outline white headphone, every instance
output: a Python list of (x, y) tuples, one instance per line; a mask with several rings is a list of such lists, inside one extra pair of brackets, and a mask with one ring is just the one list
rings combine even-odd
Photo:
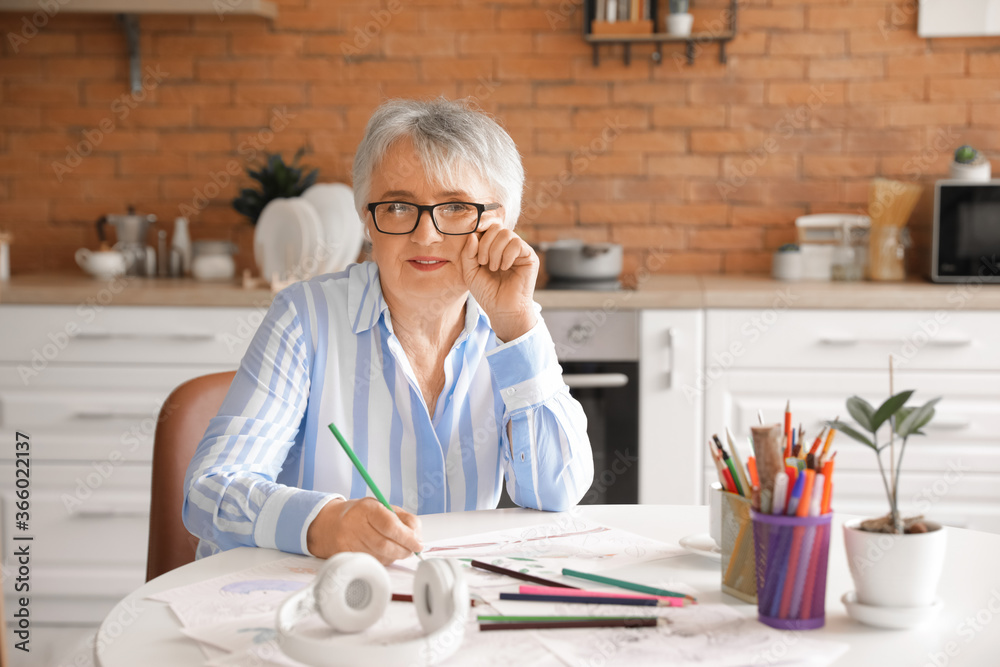
[[(303, 663), (326, 667), (336, 667), (364, 664), (394, 665), (431, 665), (452, 655), (462, 645), (470, 606), (468, 588), (457, 563), (442, 559), (425, 560), (419, 563), (414, 579), (413, 604), (425, 634), (415, 639), (385, 644), (374, 644), (354, 634), (367, 629), (381, 617), (391, 599), (390, 581), (386, 570), (373, 556), (363, 553), (339, 553), (325, 561), (311, 585), (289, 597), (278, 610), (277, 625), (280, 646), (287, 655)], [(306, 637), (294, 632), (295, 625), (316, 612), (335, 630), (345, 635), (334, 640)]]

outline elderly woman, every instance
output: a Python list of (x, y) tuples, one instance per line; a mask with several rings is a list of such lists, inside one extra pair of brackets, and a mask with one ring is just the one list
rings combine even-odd
[[(487, 115), (441, 99), (433, 102), (390, 101), (375, 111), (356, 154), (353, 173), (356, 206), (365, 223), (373, 260), (296, 284), (279, 293), (251, 343), (217, 417), (213, 419), (188, 469), (183, 517), (186, 527), (199, 538), (198, 557), (238, 546), (261, 546), (325, 558), (340, 551), (365, 551), (387, 563), (421, 549), (418, 514), (496, 508), (503, 473), (511, 500), (524, 507), (561, 512), (577, 503), (592, 483), (593, 463), (584, 413), (563, 383), (552, 340), (532, 298), (538, 269), (537, 255), (512, 229), (519, 215), (524, 176), (519, 154), (510, 136)], [(334, 422), (397, 512), (393, 513), (368, 496), (366, 484), (327, 427)]]

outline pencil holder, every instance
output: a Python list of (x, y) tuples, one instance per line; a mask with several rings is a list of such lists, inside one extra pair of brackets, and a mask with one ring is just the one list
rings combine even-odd
[(803, 517), (761, 514), (751, 510), (755, 539), (758, 618), (762, 623), (778, 629), (802, 630), (823, 627), (825, 620), (825, 594), (832, 513), (814, 517)]
[(754, 530), (750, 514), (751, 508), (749, 499), (737, 494), (725, 492), (722, 495), (721, 530), (721, 590), (751, 604), (757, 604), (757, 589), (755, 563)]

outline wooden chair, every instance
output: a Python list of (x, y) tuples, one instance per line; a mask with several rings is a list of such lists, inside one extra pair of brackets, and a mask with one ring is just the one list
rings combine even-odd
[(235, 375), (235, 371), (199, 376), (180, 385), (169, 395), (161, 409), (155, 433), (152, 466), (152, 486), (146, 580), (150, 580), (177, 567), (194, 561), (198, 539), (188, 532), (182, 521), (185, 474), (198, 444), (204, 435), (212, 417), (216, 416)]

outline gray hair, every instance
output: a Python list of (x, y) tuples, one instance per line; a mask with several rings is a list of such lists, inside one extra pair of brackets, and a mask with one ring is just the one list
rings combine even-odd
[(512, 230), (519, 216), (525, 176), (520, 155), (511, 137), (491, 116), (460, 101), (451, 101), (442, 97), (432, 101), (396, 99), (387, 101), (376, 109), (369, 121), (353, 162), (353, 187), (356, 207), (363, 220), (366, 215), (373, 175), (394, 143), (408, 136), (413, 143), (423, 169), (437, 184), (460, 187), (462, 169), (470, 169), (493, 189), (504, 212), (504, 225)]

